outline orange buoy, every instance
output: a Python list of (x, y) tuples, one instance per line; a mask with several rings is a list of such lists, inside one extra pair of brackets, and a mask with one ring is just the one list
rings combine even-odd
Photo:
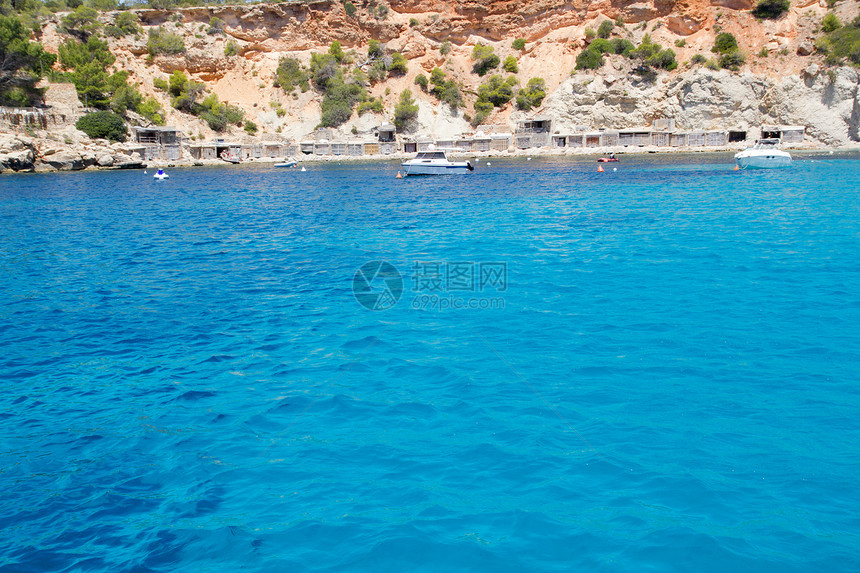
[(597, 171), (600, 172), (604, 172), (604, 171), (603, 167), (599, 165)]
[(739, 166), (736, 164), (734, 168), (735, 171), (739, 170)]
[(403, 178), (400, 171), (398, 170), (396, 177), (396, 179), (401, 179)]

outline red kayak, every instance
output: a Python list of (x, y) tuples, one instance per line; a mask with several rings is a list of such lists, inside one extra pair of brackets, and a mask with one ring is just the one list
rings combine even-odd
[(620, 161), (616, 158), (612, 158), (600, 157), (602, 158), (598, 158), (597, 162), (599, 163), (618, 162)]

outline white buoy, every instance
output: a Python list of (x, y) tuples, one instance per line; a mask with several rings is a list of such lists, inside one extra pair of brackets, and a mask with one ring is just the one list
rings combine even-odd
[(829, 150), (829, 154), (832, 155), (835, 153), (831, 150), (830, 152)]
[(487, 166), (491, 166), (491, 163), (489, 162), (486, 163)]
[(613, 172), (617, 172), (617, 168), (613, 168)]
[(304, 166), (303, 166), (300, 171), (303, 172), (307, 171), (306, 170)]
[(529, 157), (528, 156), (527, 161), (531, 161), (531, 159), (533, 158)]

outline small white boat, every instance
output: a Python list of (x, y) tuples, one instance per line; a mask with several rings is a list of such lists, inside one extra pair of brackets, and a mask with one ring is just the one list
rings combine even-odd
[(232, 151), (228, 150), (224, 150), (220, 155), (221, 159), (229, 163), (237, 164), (240, 162), (240, 158), (233, 153)]
[(444, 151), (438, 150), (430, 150), (432, 151), (419, 152), (414, 159), (408, 160), (402, 163), (405, 175), (432, 175), (455, 174), (466, 173), (475, 169), (469, 161), (457, 162), (452, 162), (448, 160)]
[(158, 169), (157, 173), (153, 175), (153, 178), (157, 180), (161, 180), (168, 179), (169, 175), (164, 172), (163, 169)]
[(780, 139), (761, 139), (752, 147), (740, 152), (735, 155), (735, 160), (739, 169), (756, 168), (772, 168), (787, 167), (792, 164), (792, 159), (789, 153), (779, 149)]
[(274, 164), (274, 167), (279, 168), (289, 168), (294, 167), (298, 164), (297, 163), (296, 161), (289, 161), (285, 162), (279, 163)]

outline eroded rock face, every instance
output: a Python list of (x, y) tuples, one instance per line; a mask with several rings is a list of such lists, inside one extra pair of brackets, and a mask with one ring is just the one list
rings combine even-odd
[(752, 128), (765, 123), (807, 126), (807, 135), (828, 144), (846, 144), (857, 139), (860, 125), (860, 74), (855, 68), (841, 67), (833, 75), (814, 73), (803, 80), (796, 76), (788, 76), (777, 81), (761, 78), (750, 73), (734, 74), (724, 70), (693, 69), (667, 81), (651, 85), (633, 81), (628, 77), (608, 85), (592, 76), (578, 75), (565, 82), (546, 101), (543, 112), (555, 118), (554, 128), (564, 131), (578, 126), (620, 128), (650, 125), (653, 120), (663, 117), (675, 118), (679, 130), (703, 129)]
[(80, 154), (69, 151), (61, 151), (44, 158), (44, 163), (59, 171), (73, 171), (85, 169), (86, 164)]

